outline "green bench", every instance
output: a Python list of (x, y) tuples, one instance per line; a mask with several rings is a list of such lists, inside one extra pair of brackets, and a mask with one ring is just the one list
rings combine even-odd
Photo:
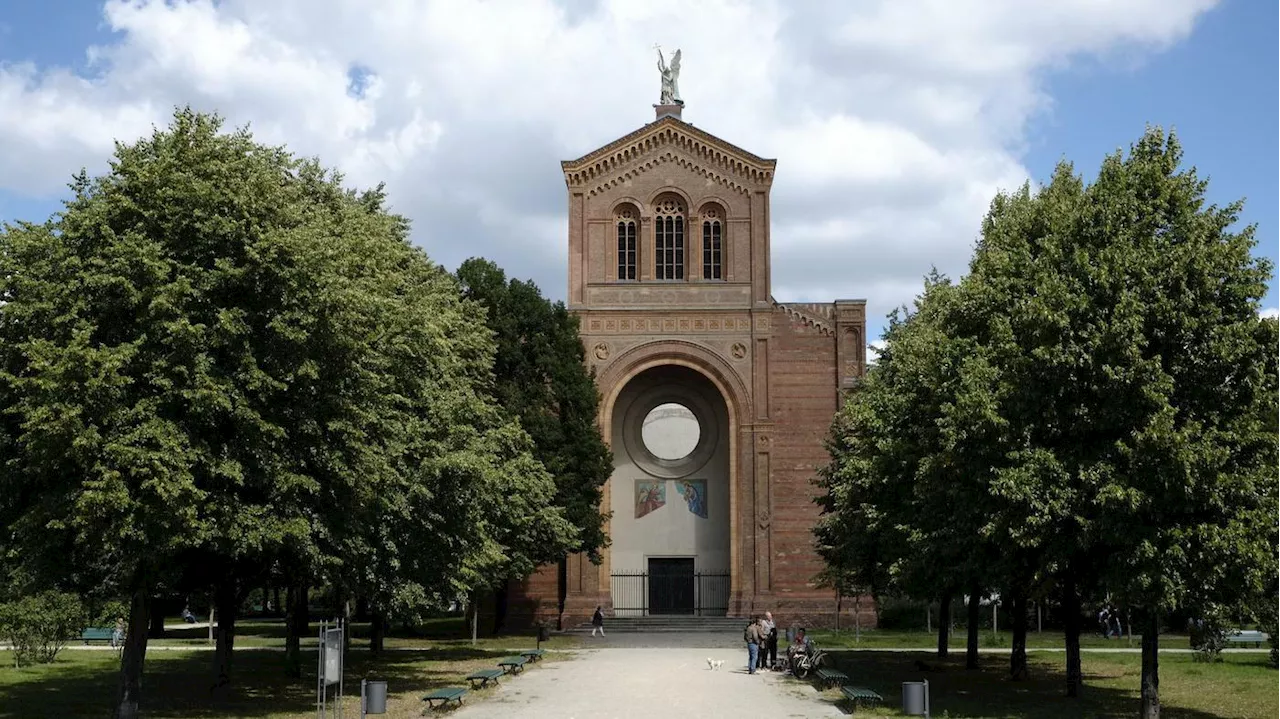
[(816, 672), (816, 676), (821, 683), (827, 686), (842, 685), (849, 681), (849, 677), (844, 673), (836, 669), (824, 668), (819, 668)]
[(879, 694), (869, 689), (845, 685), (840, 687), (841, 692), (845, 698), (852, 702), (855, 707), (864, 705), (871, 708), (877, 707), (884, 699)]
[(465, 678), (472, 683), (472, 689), (485, 688), (490, 682), (497, 684), (499, 678), (505, 673), (501, 670), (497, 669), (489, 669), (487, 670), (479, 670), (465, 677)]
[(1263, 632), (1255, 630), (1244, 630), (1231, 633), (1225, 638), (1228, 645), (1234, 644), (1249, 645), (1251, 644), (1257, 647), (1261, 647), (1262, 643), (1266, 642), (1269, 638), (1267, 634)]
[(530, 662), (535, 662), (542, 658), (545, 654), (545, 650), (537, 649), (532, 650), (526, 650), (521, 652), (521, 656), (525, 657)]
[(80, 638), (86, 643), (93, 641), (110, 641), (114, 635), (114, 630), (110, 628), (87, 628), (82, 633)]
[(511, 656), (503, 659), (497, 662), (497, 666), (504, 670), (507, 673), (516, 674), (522, 671), (528, 660), (522, 656)]
[(442, 687), (422, 697), (424, 701), (428, 702), (430, 708), (434, 709), (437, 708), (435, 702), (440, 702), (440, 706), (445, 706), (451, 701), (456, 701), (460, 706), (462, 703), (462, 697), (469, 691), (463, 687)]

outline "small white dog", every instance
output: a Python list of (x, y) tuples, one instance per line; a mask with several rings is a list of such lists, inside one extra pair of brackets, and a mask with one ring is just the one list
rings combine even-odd
[(710, 658), (706, 659), (709, 669), (714, 671), (719, 669), (724, 663), (724, 660), (714, 660)]

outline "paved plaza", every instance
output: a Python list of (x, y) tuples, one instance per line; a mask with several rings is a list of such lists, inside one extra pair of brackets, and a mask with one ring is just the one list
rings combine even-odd
[[(493, 695), (451, 714), (458, 719), (533, 719), (537, 718), (574, 719), (619, 719), (665, 717), (733, 718), (752, 717), (842, 717), (847, 715), (817, 693), (813, 686), (769, 673), (748, 675), (745, 670), (745, 652), (740, 648), (645, 648), (590, 649), (567, 661), (551, 662), (504, 682)], [(706, 658), (726, 660), (718, 671), (709, 671)]]

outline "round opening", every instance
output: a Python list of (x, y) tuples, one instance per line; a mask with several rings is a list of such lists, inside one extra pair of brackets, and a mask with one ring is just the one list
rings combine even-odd
[(693, 412), (683, 405), (676, 403), (666, 403), (654, 407), (645, 417), (642, 424), (641, 437), (646, 449), (657, 458), (670, 461), (683, 459), (692, 453), (698, 445), (701, 433), (699, 422)]

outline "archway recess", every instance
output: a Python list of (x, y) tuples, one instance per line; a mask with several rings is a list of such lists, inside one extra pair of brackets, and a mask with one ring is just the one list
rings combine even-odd
[(724, 616), (729, 607), (732, 561), (730, 519), (732, 515), (731, 446), (732, 431), (729, 406), (717, 386), (705, 375), (684, 365), (662, 364), (639, 371), (615, 394), (610, 425), (615, 468), (611, 478), (608, 509), (612, 512), (609, 589), (616, 616), (668, 613)]

